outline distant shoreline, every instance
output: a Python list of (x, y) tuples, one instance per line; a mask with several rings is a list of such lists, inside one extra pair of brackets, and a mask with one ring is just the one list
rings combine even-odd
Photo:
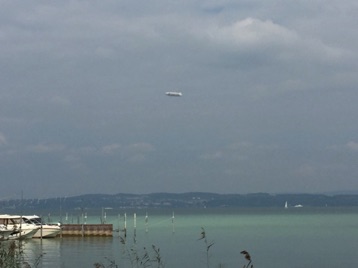
[(358, 206), (358, 194), (338, 194), (334, 195), (322, 194), (276, 194), (262, 193), (240, 194), (223, 194), (199, 192), (189, 192), (187, 193), (163, 193), (141, 194), (87, 194), (70, 197), (62, 197), (42, 199), (27, 199), (5, 200), (0, 200), (0, 207), (1, 211), (22, 210), (44, 210), (75, 209), (96, 208), (100, 209), (107, 208), (139, 208), (143, 209), (150, 208), (219, 208), (242, 207), (284, 207), (287, 201), (288, 207), (300, 206), (305, 207), (351, 207)]

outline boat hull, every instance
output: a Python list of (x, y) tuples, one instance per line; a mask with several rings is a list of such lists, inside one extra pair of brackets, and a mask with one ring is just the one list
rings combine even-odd
[(0, 230), (0, 241), (7, 240), (9, 239), (9, 236), (14, 232), (11, 230)]
[(35, 228), (31, 229), (24, 229), (17, 231), (16, 230), (13, 234), (9, 235), (8, 239), (11, 240), (27, 239), (31, 239), (38, 230), (38, 228)]
[(33, 236), (33, 238), (53, 238), (57, 236), (61, 231), (61, 229), (59, 226), (55, 226), (43, 225)]

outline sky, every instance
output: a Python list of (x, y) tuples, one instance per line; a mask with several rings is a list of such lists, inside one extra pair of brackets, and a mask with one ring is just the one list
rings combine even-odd
[[(0, 199), (62, 197), (93, 193), (113, 194), (120, 193), (192, 192), (239, 193), (325, 193), (358, 190), (358, 37), (356, 27), (358, 23), (358, 3), (354, 0), (207, 0), (152, 0), (90, 0), (34, 1), (2, 0), (0, 4)], [(183, 97), (167, 97), (166, 91), (181, 91)]]

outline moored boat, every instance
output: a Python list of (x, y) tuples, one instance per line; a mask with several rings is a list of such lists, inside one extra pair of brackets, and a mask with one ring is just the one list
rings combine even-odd
[(0, 216), (0, 224), (6, 227), (7, 230), (11, 230), (12, 231), (7, 237), (7, 239), (27, 239), (32, 238), (34, 234), (38, 231), (39, 227), (34, 224), (25, 223), (22, 216), (16, 215), (3, 214), (1, 215)]
[(33, 238), (53, 238), (57, 236), (61, 231), (61, 229), (60, 224), (48, 224), (44, 223), (40, 217), (36, 215), (32, 215), (30, 216), (23, 216), (23, 218), (25, 222), (30, 224), (34, 224), (39, 227), (38, 231), (33, 235)]
[(9, 237), (13, 232), (13, 230), (9, 229), (11, 230), (7, 229), (7, 228), (4, 224), (0, 224), (0, 241), (1, 241), (9, 239)]

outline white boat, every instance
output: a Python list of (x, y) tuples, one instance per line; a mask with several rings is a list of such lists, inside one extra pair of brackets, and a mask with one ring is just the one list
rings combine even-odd
[(9, 237), (13, 232), (13, 231), (11, 228), (10, 230), (6, 228), (8, 227), (3, 224), (0, 224), (0, 241), (6, 240), (10, 238)]
[(34, 224), (39, 227), (38, 231), (34, 234), (33, 238), (53, 238), (57, 236), (61, 231), (61, 229), (60, 224), (48, 224), (44, 223), (40, 217), (36, 215), (31, 215), (33, 216), (22, 216), (25, 222), (30, 224)]
[(288, 208), (288, 204), (286, 200), (285, 204), (284, 208), (285, 207), (286, 210)]
[(12, 230), (11, 234), (8, 235), (7, 239), (27, 239), (32, 238), (34, 234), (38, 231), (39, 227), (33, 224), (29, 224), (24, 222), (23, 217), (19, 215), (15, 215), (4, 214), (0, 215), (0, 224), (5, 226), (7, 230)]

